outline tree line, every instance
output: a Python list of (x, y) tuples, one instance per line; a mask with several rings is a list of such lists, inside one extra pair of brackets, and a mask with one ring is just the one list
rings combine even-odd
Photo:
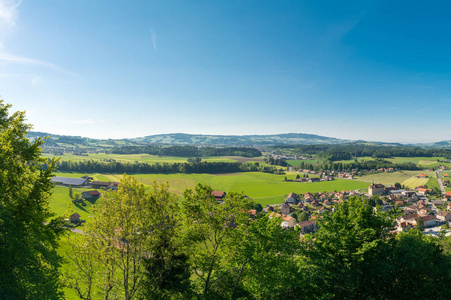
[(345, 171), (350, 172), (351, 170), (355, 170), (359, 171), (364, 170), (376, 170), (382, 168), (397, 168), (403, 170), (423, 170), (416, 164), (411, 162), (401, 163), (393, 163), (389, 161), (381, 159), (374, 159), (376, 160), (364, 161), (357, 161), (345, 163), (337, 162), (333, 162), (316, 164), (312, 164), (304, 161), (300, 162), (299, 167), (301, 169), (305, 169), (318, 171), (323, 170), (336, 171), (340, 172)]
[(235, 162), (200, 162), (197, 160), (191, 160), (191, 162), (173, 163), (156, 163), (152, 164), (141, 162), (108, 161), (90, 160), (84, 160), (82, 161), (59, 161), (56, 166), (57, 170), (63, 172), (101, 173), (122, 173), (135, 174), (144, 173), (148, 174), (169, 173), (207, 173), (211, 174), (220, 173), (249, 172), (255, 172), (278, 173), (283, 172), (273, 166), (263, 166), (256, 162), (241, 163)]
[(263, 155), (258, 149), (246, 147), (222, 147), (224, 148), (208, 147), (185, 146), (171, 145), (160, 146), (154, 145), (148, 145), (144, 146), (127, 146), (115, 147), (109, 151), (110, 153), (117, 154), (146, 154), (162, 156), (191, 157), (225, 156), (258, 157)]
[(307, 154), (312, 155), (316, 155), (317, 159), (323, 162), (331, 162), (339, 160), (349, 160), (358, 157), (363, 157), (368, 156), (374, 158), (408, 157), (440, 157), (451, 158), (451, 149), (426, 149), (418, 147), (395, 145), (373, 145), (354, 143), (348, 143), (350, 144), (330, 145), (313, 145), (283, 146), (274, 146), (269, 149), (278, 150), (287, 151), (295, 155), (303, 155)]

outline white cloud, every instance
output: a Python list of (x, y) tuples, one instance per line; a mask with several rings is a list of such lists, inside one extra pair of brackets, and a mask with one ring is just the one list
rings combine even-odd
[(154, 50), (155, 50), (155, 52), (157, 51), (157, 47), (156, 42), (157, 37), (153, 30), (151, 28), (150, 32), (151, 34), (151, 38)]
[(0, 63), (15, 63), (20, 64), (31, 65), (41, 67), (43, 67), (57, 71), (64, 74), (72, 76), (76, 76), (77, 75), (73, 73), (52, 63), (44, 61), (34, 59), (10, 54), (4, 52), (0, 52)]
[(13, 27), (16, 23), (17, 18), (18, 14), (18, 9), (21, 4), (22, 0), (0, 0), (0, 23), (1, 23), (9, 27)]

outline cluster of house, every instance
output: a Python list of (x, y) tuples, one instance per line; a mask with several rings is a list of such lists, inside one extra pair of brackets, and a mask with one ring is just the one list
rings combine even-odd
[(415, 199), (419, 196), (423, 196), (432, 190), (422, 186), (415, 187), (415, 191), (412, 190), (400, 189), (394, 186), (386, 186), (380, 183), (372, 183), (368, 189), (368, 195), (371, 196), (380, 194), (381, 195), (388, 195), (389, 200), (395, 200), (399, 198), (411, 198)]
[(354, 179), (355, 173), (356, 175), (356, 170), (351, 170), (351, 172), (345, 172), (331, 171), (327, 172), (323, 170), (316, 171), (314, 170), (303, 169), (299, 169), (295, 171), (305, 174), (309, 174), (318, 175), (322, 182), (323, 181), (327, 181), (335, 179), (333, 178), (348, 179)]
[(396, 230), (400, 232), (409, 230), (416, 227), (419, 218), (422, 218), (424, 228), (434, 227), (438, 225), (451, 222), (451, 214), (449, 211), (451, 211), (451, 203), (447, 207), (448, 211), (443, 211), (439, 210), (435, 214), (431, 214), (429, 209), (423, 205), (421, 204), (407, 207), (404, 211), (405, 215), (402, 216), (396, 219)]
[(296, 223), (296, 219), (290, 216), (296, 207), (300, 211), (306, 211), (310, 208), (316, 208), (316, 214), (320, 215), (327, 211), (334, 211), (333, 205), (340, 203), (349, 197), (356, 195), (355, 191), (346, 191), (344, 190), (339, 192), (322, 193), (318, 193), (316, 197), (312, 193), (308, 192), (302, 195), (299, 195), (295, 193), (290, 193), (286, 198), (285, 202), (280, 205), (280, 214), (273, 211), (275, 206), (268, 206), (264, 208), (264, 212), (269, 213), (269, 218), (276, 218), (280, 217), (282, 219), (281, 226), (284, 228), (293, 228), (297, 226), (301, 226), (301, 234), (310, 233), (316, 231), (316, 222), (315, 220), (317, 216), (311, 216), (311, 219), (303, 222)]

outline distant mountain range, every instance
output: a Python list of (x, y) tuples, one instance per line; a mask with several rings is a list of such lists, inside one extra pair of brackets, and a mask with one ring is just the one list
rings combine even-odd
[[(48, 148), (111, 148), (116, 146), (137, 145), (186, 145), (209, 146), (261, 146), (284, 145), (344, 144), (345, 143), (365, 143), (383, 145), (403, 145), (398, 143), (369, 142), (360, 140), (348, 140), (303, 133), (293, 133), (266, 135), (212, 135), (190, 134), (178, 133), (151, 135), (142, 137), (127, 139), (94, 139), (77, 136), (67, 136), (41, 132), (29, 132), (28, 137), (33, 140), (38, 137), (49, 136), (44, 147)], [(431, 148), (451, 148), (451, 141), (443, 141), (435, 143), (411, 144), (407, 146), (417, 146)]]

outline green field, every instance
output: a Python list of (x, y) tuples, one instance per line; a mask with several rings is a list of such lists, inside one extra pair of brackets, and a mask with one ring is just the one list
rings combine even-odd
[[(52, 191), (52, 196), (50, 200), (50, 209), (58, 216), (62, 216), (68, 209), (68, 205), (70, 205), (70, 214), (75, 213), (80, 213), (81, 219), (86, 220), (88, 216), (92, 214), (92, 203), (88, 201), (85, 201), (86, 206), (78, 205), (73, 204), (69, 196), (69, 188), (65, 187), (56, 186)], [(92, 189), (85, 189), (73, 188), (73, 194), (84, 192), (82, 191), (94, 190)], [(101, 202), (101, 199), (99, 199), (95, 202), (97, 203)], [(100, 189), (99, 192), (103, 192)]]
[(334, 161), (337, 163), (341, 163), (345, 164), (347, 163), (351, 163), (355, 162), (355, 158), (356, 159), (360, 162), (366, 161), (370, 161), (374, 160), (373, 158), (368, 156), (363, 156), (365, 157), (357, 157), (352, 159), (346, 160)]
[[(278, 175), (256, 172), (249, 172), (245, 173), (239, 173), (215, 175), (211, 174), (140, 174), (134, 175), (139, 182), (149, 186), (155, 181), (158, 183), (168, 183), (171, 192), (181, 195), (186, 188), (194, 188), (197, 183), (209, 185), (215, 190), (232, 191), (242, 192), (253, 199), (257, 202), (263, 204), (279, 204), (285, 196), (292, 192), (298, 193), (315, 192), (328, 192), (336, 190), (347, 190), (364, 189), (368, 187), (370, 183), (352, 180), (338, 179), (333, 181), (313, 183), (285, 182), (283, 178), (291, 179), (295, 179), (296, 173), (288, 173), (285, 175)], [(51, 200), (51, 207), (59, 216), (66, 210), (69, 199), (68, 194), (68, 188), (62, 187), (55, 187), (53, 196)], [(105, 181), (119, 181), (122, 175), (118, 175), (91, 174), (95, 179)], [(72, 205), (73, 212), (78, 212), (83, 218), (90, 214), (91, 207), (89, 203), (86, 207), (82, 207), (85, 211)], [(68, 173), (56, 173), (57, 176), (81, 177), (86, 174)]]
[(287, 163), (291, 166), (299, 167), (302, 162), (312, 164), (317, 164), (317, 160), (287, 160)]
[[(137, 162), (154, 163), (179, 163), (187, 161), (187, 157), (175, 157), (169, 156), (161, 157), (156, 155), (142, 154), (113, 154), (97, 153), (99, 154), (91, 153), (86, 156), (75, 155), (66, 153), (61, 156), (57, 156), (62, 160), (67, 161), (100, 160), (111, 159), (118, 161), (132, 162), (139, 161)], [(218, 157), (203, 157), (202, 160), (213, 162), (235, 162), (242, 157)], [(52, 154), (48, 153), (44, 153), (43, 156), (46, 157), (56, 157)]]
[[(397, 182), (410, 188), (414, 188), (420, 185), (428, 185), (433, 184), (437, 182), (435, 172), (431, 171), (426, 172), (422, 171), (399, 171), (401, 172), (381, 173), (373, 174), (369, 175), (365, 175), (357, 178), (357, 180), (369, 182), (381, 183), (387, 185), (393, 185)], [(421, 173), (427, 174), (429, 178), (422, 179), (414, 177)]]

